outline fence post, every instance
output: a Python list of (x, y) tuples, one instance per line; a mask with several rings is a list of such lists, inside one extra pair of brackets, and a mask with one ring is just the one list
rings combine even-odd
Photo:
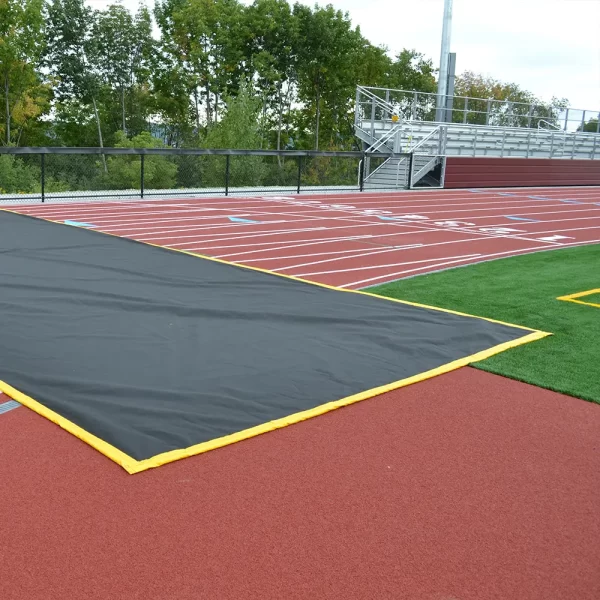
[(225, 196), (228, 196), (229, 192), (229, 188), (230, 168), (230, 154), (226, 155), (226, 163), (225, 184)]
[(359, 176), (359, 191), (362, 192), (364, 191), (364, 174), (366, 155), (364, 152), (360, 163)]
[(410, 151), (409, 158), (408, 180), (408, 190), (412, 189), (413, 169), (414, 157), (414, 153)]
[(41, 202), (44, 203), (45, 201), (45, 154), (42, 153), (40, 156), (41, 156)]
[(302, 160), (302, 156), (298, 156), (298, 162), (297, 183), (297, 192), (298, 196), (300, 194), (301, 182), (301, 176)]
[(140, 158), (141, 156), (140, 171), (140, 185), (141, 197), (143, 200), (144, 196), (144, 184), (145, 162), (145, 155), (141, 153)]
[(375, 97), (372, 98), (371, 115), (371, 137), (375, 139), (375, 127), (376, 105), (376, 101)]

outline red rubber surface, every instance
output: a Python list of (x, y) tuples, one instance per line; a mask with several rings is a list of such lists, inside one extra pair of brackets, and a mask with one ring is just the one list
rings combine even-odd
[(600, 597), (600, 527), (597, 502), (600, 495), (599, 406), (466, 368), (245, 442), (133, 476), (40, 417), (19, 409), (0, 418), (1, 463), (0, 596), (3, 600), (121, 599), (234, 600), (409, 598), (413, 600), (561, 599), (594, 600)]
[[(113, 599), (175, 600), (284, 599), (537, 600), (594, 599), (600, 598), (600, 406), (467, 368), (209, 453), (131, 476), (99, 453), (23, 407), (0, 416), (0, 600)], [(290, 274), (326, 272), (308, 278), (358, 288), (358, 281), (375, 277), (376, 283), (419, 272), (510, 254), (600, 241), (600, 189), (506, 190), (518, 197), (503, 197), (496, 191), (483, 194), (462, 191), (320, 198), (329, 207), (300, 206), (264, 199), (209, 199), (146, 203), (57, 205), (25, 207), (21, 211), (52, 219), (88, 221), (114, 233), (217, 255)], [(367, 208), (428, 215), (428, 223), (389, 222), (353, 212)], [(518, 234), (492, 235), (480, 232), (480, 226), (511, 226), (504, 215), (528, 215), (540, 222), (513, 222)], [(454, 228), (434, 224), (438, 219), (459, 219), (479, 225)], [(285, 223), (233, 224), (226, 215)], [(551, 242), (538, 240), (555, 232), (572, 239)], [(416, 243), (424, 245), (410, 249), (392, 248)], [(356, 209), (330, 207), (341, 202)], [(550, 200), (527, 199), (536, 193)]]

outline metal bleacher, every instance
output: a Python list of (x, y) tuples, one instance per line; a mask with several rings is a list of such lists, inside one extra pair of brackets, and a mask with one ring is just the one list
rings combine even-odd
[(423, 185), (442, 187), (446, 157), (453, 156), (600, 160), (600, 113), (548, 105), (531, 105), (513, 102), (461, 97), (447, 97), (445, 104), (445, 122), (436, 121), (436, 94), (358, 86), (356, 95), (355, 132), (362, 143), (367, 157), (363, 166), (364, 189), (405, 189)]

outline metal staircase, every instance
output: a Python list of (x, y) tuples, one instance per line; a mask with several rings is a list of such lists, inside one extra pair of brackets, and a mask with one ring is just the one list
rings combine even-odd
[(536, 158), (600, 159), (600, 118), (595, 133), (579, 131), (586, 122), (586, 115), (591, 118), (600, 116), (597, 112), (548, 107), (543, 110), (529, 105), (519, 106), (515, 103), (455, 97), (449, 105), (462, 108), (449, 110), (454, 122), (435, 122), (435, 95), (360, 87), (356, 90), (355, 133), (362, 143), (367, 156), (364, 166), (363, 179), (365, 189), (404, 189), (426, 184), (443, 186), (445, 160), (448, 156)]

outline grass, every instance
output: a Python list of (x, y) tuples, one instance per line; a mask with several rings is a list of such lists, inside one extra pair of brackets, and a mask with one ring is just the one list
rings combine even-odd
[[(600, 244), (545, 252), (509, 258), (407, 279), (368, 289), (380, 295), (417, 302), (491, 318), (553, 333), (555, 335), (507, 351), (473, 365), (480, 369), (595, 402), (600, 404), (600, 308), (556, 300), (557, 297), (600, 288)], [(589, 301), (598, 301), (598, 295), (594, 294)]]

